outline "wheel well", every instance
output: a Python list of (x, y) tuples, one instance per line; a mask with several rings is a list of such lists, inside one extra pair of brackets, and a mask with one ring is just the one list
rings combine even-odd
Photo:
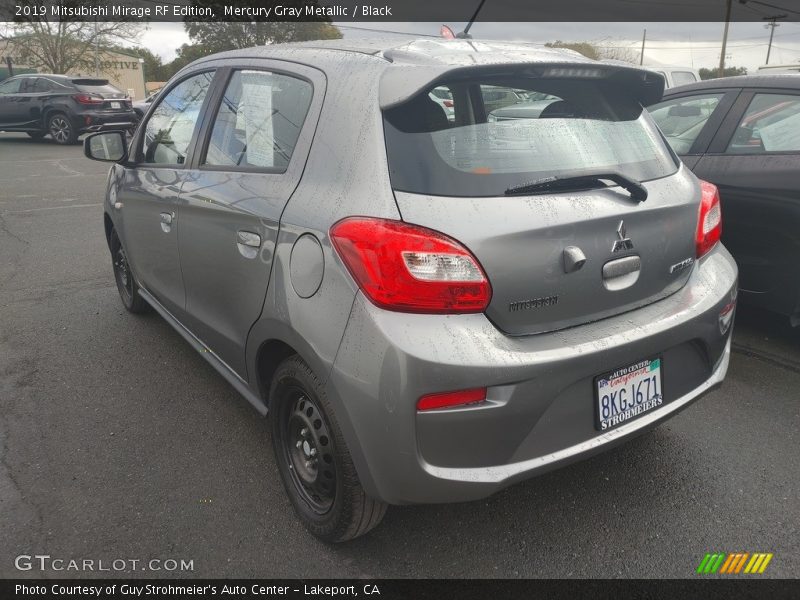
[(112, 221), (108, 214), (104, 213), (104, 227), (107, 243), (110, 250), (110, 241), (111, 233), (114, 228)]
[(61, 110), (58, 108), (48, 108), (43, 112), (42, 121), (43, 128), (47, 128), (49, 118), (54, 114), (58, 113), (63, 114), (68, 117), (65, 111)]
[(287, 358), (297, 353), (295, 349), (280, 340), (271, 340), (263, 343), (259, 349), (257, 357), (257, 368), (259, 388), (262, 397), (267, 405), (269, 402), (269, 392), (273, 376), (278, 366)]

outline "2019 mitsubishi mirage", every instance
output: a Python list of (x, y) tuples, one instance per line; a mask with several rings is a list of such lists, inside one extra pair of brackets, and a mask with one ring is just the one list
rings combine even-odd
[[(105, 232), (122, 303), (134, 314), (152, 306), (262, 414), (269, 414), (275, 458), (286, 490), (300, 519), (313, 534), (327, 541), (349, 540), (377, 526), (389, 504), (456, 502), (483, 498), (506, 486), (613, 446), (667, 419), (722, 382), (728, 367), (737, 278), (737, 266), (719, 240), (723, 221), (716, 187), (698, 180), (676, 157), (642, 106), (661, 99), (664, 83), (660, 75), (633, 67), (598, 63), (553, 49), (469, 40), (413, 41), (394, 46), (382, 40), (339, 40), (252, 48), (210, 56), (188, 66), (167, 83), (127, 147), (123, 133), (96, 133), (84, 142), (88, 157), (111, 161), (104, 215)], [(523, 102), (526, 96), (549, 100), (528, 118), (488, 119), (500, 97)], [(429, 93), (445, 87), (453, 98), (453, 121)]]

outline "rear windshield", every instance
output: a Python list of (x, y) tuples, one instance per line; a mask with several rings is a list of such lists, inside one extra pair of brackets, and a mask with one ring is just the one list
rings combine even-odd
[(107, 80), (97, 79), (74, 79), (72, 82), (78, 90), (88, 93), (105, 94), (112, 94), (121, 93), (121, 90), (110, 84)]
[(678, 163), (648, 115), (637, 102), (617, 86), (603, 80), (526, 78), (505, 79), (487, 78), (441, 82), (401, 105), (385, 111), (384, 120), (389, 165), (394, 190), (448, 196), (502, 196), (506, 189), (550, 177), (616, 171), (641, 181), (664, 177), (677, 171)]

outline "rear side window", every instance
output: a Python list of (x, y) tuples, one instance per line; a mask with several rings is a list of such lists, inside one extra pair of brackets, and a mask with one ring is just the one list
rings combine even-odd
[(20, 88), (20, 93), (32, 93), (36, 91), (36, 83), (39, 78), (27, 77), (22, 80)]
[(648, 110), (664, 134), (667, 140), (677, 154), (682, 155), (688, 154), (692, 146), (723, 97), (722, 93), (679, 98), (667, 100), (652, 106)]
[(288, 166), (312, 99), (313, 89), (309, 82), (292, 76), (264, 71), (244, 70), (234, 72), (227, 87), (215, 119), (204, 163), (210, 166), (247, 167), (264, 169), (273, 172), (284, 172)]
[(589, 174), (601, 171), (618, 171), (637, 180), (649, 180), (675, 173), (678, 165), (654, 124), (636, 101), (608, 81), (589, 79), (547, 79), (522, 76), (514, 79), (480, 78), (439, 83), (452, 91), (456, 120), (451, 123), (440, 104), (429, 98), (430, 90), (425, 90), (407, 102), (384, 112), (385, 131), (391, 178), (394, 189), (410, 192), (449, 196), (502, 196), (506, 189), (548, 177)]
[(727, 153), (756, 154), (774, 152), (800, 152), (800, 96), (784, 94), (756, 94), (740, 122), (727, 149)]
[(185, 79), (173, 88), (164, 96), (159, 96), (158, 104), (152, 112), (144, 130), (144, 163), (179, 165), (186, 163), (188, 150), (199, 116), (200, 111), (214, 75), (214, 72), (204, 72)]

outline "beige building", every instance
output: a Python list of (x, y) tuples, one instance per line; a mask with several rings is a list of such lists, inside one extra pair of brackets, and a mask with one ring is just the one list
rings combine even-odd
[[(145, 76), (141, 59), (134, 55), (114, 50), (106, 50), (101, 48), (98, 53), (96, 61), (94, 51), (89, 51), (74, 69), (70, 70), (67, 75), (75, 76), (96, 77), (108, 79), (110, 83), (128, 94), (134, 100), (146, 98)], [(33, 68), (31, 64), (26, 64), (26, 58), (14, 50), (13, 43), (9, 42), (0, 42), (0, 80), (7, 75), (7, 59), (10, 58), (15, 72), (29, 72), (33, 70), (40, 72), (45, 72), (43, 68)]]

